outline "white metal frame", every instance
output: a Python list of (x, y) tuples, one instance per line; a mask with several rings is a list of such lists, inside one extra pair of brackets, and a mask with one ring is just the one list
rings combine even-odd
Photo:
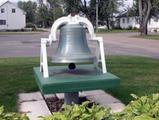
[(100, 61), (102, 64), (102, 70), (103, 74), (106, 73), (107, 73), (105, 58), (104, 47), (103, 42), (103, 38), (101, 37), (96, 37), (94, 31), (93, 25), (91, 23), (87, 18), (81, 17), (77, 15), (73, 16), (69, 15), (66, 17), (62, 17), (55, 21), (51, 29), (51, 31), (49, 37), (50, 38), (41, 38), (41, 44), (40, 61), (40, 71), (43, 72), (43, 76), (44, 78), (48, 78), (49, 76), (48, 64), (47, 55), (47, 46), (50, 46), (52, 43), (53, 42), (57, 41), (57, 38), (56, 33), (59, 27), (60, 26), (64, 24), (81, 24), (85, 25), (88, 29), (90, 36), (90, 40), (95, 41), (97, 41), (97, 48), (96, 52), (97, 60), (93, 62), (96, 66), (97, 67)]

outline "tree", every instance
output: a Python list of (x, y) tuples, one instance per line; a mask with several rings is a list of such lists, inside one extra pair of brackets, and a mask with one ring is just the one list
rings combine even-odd
[(65, 14), (69, 14), (72, 10), (79, 12), (80, 10), (80, 2), (79, 1), (81, 0), (63, 0), (64, 2)]
[(131, 10), (137, 15), (135, 16), (139, 15), (140, 19), (140, 29), (141, 35), (146, 35), (148, 34), (147, 25), (149, 20), (153, 17), (159, 17), (159, 0), (134, 0), (134, 4), (132, 9)]
[[(99, 20), (102, 21), (106, 21), (107, 25), (106, 23), (108, 30), (110, 27), (110, 25), (112, 21), (112, 19), (116, 13), (119, 13), (119, 7), (124, 4), (122, 4), (123, 2), (123, 0), (98, 0), (99, 8)], [(95, 16), (96, 18), (95, 12), (96, 8), (95, 10), (96, 2), (96, 0), (91, 0), (90, 3), (90, 8), (92, 12), (93, 18), (92, 18), (94, 22), (95, 20)]]
[(37, 24), (38, 24), (42, 27), (48, 27), (49, 25), (49, 8), (48, 10), (47, 6), (43, 5), (40, 5), (37, 10), (36, 19)]
[(148, 20), (149, 20), (152, 7), (152, 1), (150, 0), (139, 0), (138, 2), (139, 6), (139, 10), (140, 24), (140, 29), (141, 35), (147, 35), (147, 28)]
[(26, 13), (26, 22), (36, 23), (35, 22), (35, 18), (37, 6), (36, 2), (34, 2), (30, 1), (26, 2), (19, 1), (18, 3), (18, 7), (25, 11)]
[(50, 6), (49, 11), (49, 16), (50, 24), (52, 24), (55, 20), (63, 15), (62, 5), (62, 3), (63, 5), (62, 0), (47, 0), (47, 2), (48, 2)]
[(63, 16), (63, 12), (61, 8), (59, 7), (55, 7), (57, 8), (53, 8), (49, 9), (49, 25), (52, 25), (55, 20)]
[(102, 21), (106, 21), (107, 25), (106, 23), (108, 30), (110, 27), (110, 25), (114, 25), (111, 23), (113, 22), (112, 19), (114, 16), (116, 14), (120, 12), (119, 8), (122, 4), (124, 2), (121, 0), (106, 0), (108, 1), (103, 1), (103, 4), (102, 1), (99, 7), (100, 8), (99, 11), (100, 12), (99, 15), (99, 19), (104, 20)]
[(159, 18), (159, 0), (152, 0), (152, 6), (151, 10), (150, 17), (155, 17)]
[[(75, 10), (75, 11), (84, 13), (87, 17), (87, 18), (91, 20), (91, 21), (95, 26), (96, 10), (96, 0), (90, 0), (89, 4), (87, 4), (88, 0), (62, 0), (64, 1), (66, 14), (68, 14), (72, 11), (70, 10)], [(107, 21), (108, 24), (107, 25), (109, 29), (110, 18), (116, 13), (119, 12), (119, 9), (118, 9), (121, 4), (122, 6), (122, 1), (124, 0), (98, 0), (99, 8), (99, 19), (102, 21)]]
[(50, 8), (60, 7), (60, 4), (62, 4), (62, 1), (60, 0), (47, 0), (48, 4), (49, 2)]

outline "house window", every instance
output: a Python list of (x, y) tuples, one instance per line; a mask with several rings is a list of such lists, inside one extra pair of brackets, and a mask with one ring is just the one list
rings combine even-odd
[(14, 9), (12, 9), (12, 13), (15, 13), (17, 11)]
[(6, 25), (6, 20), (0, 20), (0, 25)]
[(123, 17), (122, 22), (125, 23), (125, 18), (124, 19)]
[(127, 18), (127, 23), (131, 22), (130, 21), (130, 18)]
[(3, 8), (1, 9), (1, 13), (4, 13), (5, 12)]

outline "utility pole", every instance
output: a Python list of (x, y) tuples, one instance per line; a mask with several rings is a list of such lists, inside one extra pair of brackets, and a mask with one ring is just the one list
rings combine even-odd
[(98, 0), (96, 0), (96, 32), (98, 32)]
[(54, 5), (53, 10), (53, 18), (55, 23), (55, 2), (54, 4), (53, 7)]

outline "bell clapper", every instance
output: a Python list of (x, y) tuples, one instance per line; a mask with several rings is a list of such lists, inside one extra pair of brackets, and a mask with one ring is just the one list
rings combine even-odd
[(75, 63), (70, 63), (68, 66), (69, 69), (72, 70), (76, 69), (76, 67)]

